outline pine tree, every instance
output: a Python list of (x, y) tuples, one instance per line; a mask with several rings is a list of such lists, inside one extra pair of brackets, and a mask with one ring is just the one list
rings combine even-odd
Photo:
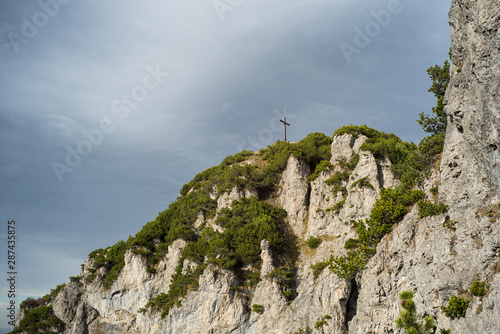
[[(442, 66), (436, 65), (426, 70), (432, 82), (432, 84), (428, 91), (433, 93), (437, 100), (436, 106), (432, 108), (434, 117), (428, 114), (420, 113), (420, 117), (417, 121), (421, 126), (425, 132), (430, 133), (430, 135), (422, 139), (419, 145), (419, 149), (424, 155), (430, 164), (436, 155), (441, 153), (443, 151), (447, 122), (447, 116), (444, 110), (444, 96), (450, 80), (450, 66), (448, 61), (446, 60)], [(450, 50), (450, 58), (451, 56), (451, 48)]]
[(435, 326), (434, 319), (431, 315), (424, 318), (424, 324), (419, 323), (416, 309), (415, 304), (413, 300), (414, 294), (410, 291), (402, 291), (399, 296), (403, 310), (400, 315), (400, 318), (396, 319), (396, 324), (397, 328), (400, 328), (405, 330), (407, 334), (428, 334), (432, 333)]
[(446, 131), (447, 119), (446, 113), (444, 111), (444, 106), (443, 102), (445, 93), (450, 80), (449, 70), (450, 71), (449, 63), (446, 59), (443, 66), (436, 65), (427, 69), (427, 72), (432, 81), (432, 86), (428, 91), (433, 93), (437, 99), (437, 105), (431, 109), (436, 116), (432, 117), (427, 114), (419, 113), (420, 119), (416, 121), (421, 125), (425, 132), (437, 135)]

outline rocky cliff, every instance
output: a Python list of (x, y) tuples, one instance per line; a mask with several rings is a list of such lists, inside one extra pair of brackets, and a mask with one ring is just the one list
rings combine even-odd
[(500, 7), (498, 1), (472, 1), (454, 0), (449, 14), (452, 40), (451, 55), (451, 79), (445, 98), (445, 109), (448, 115), (449, 123), (447, 130), (445, 148), (441, 165), (442, 197), (448, 202), (460, 207), (477, 208), (492, 200), (497, 201), (500, 188), (499, 148), (500, 142), (499, 132), (500, 108)]
[[(379, 244), (376, 254), (357, 278), (359, 287), (358, 312), (349, 326), (349, 333), (394, 333), (394, 321), (399, 316), (398, 293), (404, 290), (413, 290), (416, 294), (415, 302), (420, 315), (434, 315), (440, 328), (451, 328), (451, 333), (500, 333), (500, 277), (499, 273), (500, 227), (498, 220), (500, 170), (499, 166), (500, 76), (500, 7), (498, 1), (482, 0), (475, 1), (453, 0), (449, 15), (452, 39), (451, 68), (451, 80), (445, 96), (445, 110), (448, 116), (448, 123), (444, 150), (440, 167), (428, 181), (428, 188), (431, 184), (439, 185), (439, 198), (450, 207), (447, 214), (420, 219), (415, 209)], [(451, 320), (444, 315), (440, 307), (456, 294), (472, 300), (464, 318)], [(487, 282), (489, 286), (488, 294), (482, 298), (470, 295), (469, 288), (473, 281)], [(447, 224), (447, 219), (455, 224)]]
[[(152, 242), (132, 243), (123, 252), (122, 260), (109, 260), (111, 250), (101, 250), (86, 260), (79, 274), (44, 301), (50, 308), (52, 324), (45, 320), (45, 328), (64, 333), (339, 333), (404, 333), (394, 325), (402, 310), (398, 296), (403, 290), (412, 290), (419, 319), (431, 314), (436, 320), (436, 330), (451, 329), (451, 333), (500, 333), (500, 197), (499, 141), (500, 93), (500, 6), (496, 0), (454, 0), (450, 14), (452, 49), (451, 79), (445, 99), (448, 124), (444, 149), (440, 164), (427, 170), (426, 178), (415, 186), (431, 201), (446, 204), (449, 210), (423, 216), (415, 203), (409, 204), (404, 216), (379, 242), (374, 253), (353, 277), (344, 278), (333, 271), (332, 258), (347, 256), (346, 242), (358, 239), (360, 226), (354, 222), (369, 219), (383, 189), (392, 189), (401, 185), (400, 176), (393, 173), (391, 157), (378, 154), (363, 144), (372, 139), (360, 133), (341, 132), (329, 140), (328, 161), (316, 162), (302, 152), (289, 154), (281, 166), (272, 172), (279, 176), (275, 179), (266, 174), (255, 183), (252, 174), (273, 163), (263, 154), (246, 153), (241, 160), (228, 162), (223, 171), (239, 171), (229, 182), (202, 174), (183, 189), (181, 197), (194, 196), (201, 191), (199, 184), (210, 186), (209, 197), (198, 197), (199, 209), (192, 218), (190, 232), (182, 237), (166, 229), (161, 238), (144, 236), (152, 230), (166, 228), (158, 222), (148, 223), (149, 230), (136, 237)], [(286, 218), (277, 221), (290, 246), (284, 252), (272, 241), (261, 237), (257, 245), (260, 258), (251, 261), (228, 264), (226, 251), (204, 252), (199, 260), (188, 251), (196, 241), (222, 236), (231, 228), (224, 219), (238, 203), (250, 203), (251, 198), (286, 211)], [(470, 301), (465, 316), (447, 317), (441, 306), (446, 306), (453, 295)], [(475, 296), (468, 291), (473, 281), (486, 283), (485, 295)], [(191, 279), (177, 299), (166, 301), (183, 278)], [(17, 325), (39, 306), (33, 302), (20, 311)], [(168, 223), (172, 216), (166, 213), (162, 221)]]

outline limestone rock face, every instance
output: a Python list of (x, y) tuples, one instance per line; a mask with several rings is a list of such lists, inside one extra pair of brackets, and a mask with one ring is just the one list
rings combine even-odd
[[(414, 291), (417, 309), (423, 320), (424, 315), (433, 315), (440, 328), (451, 328), (452, 333), (500, 333), (500, 322), (491, 320), (499, 315), (498, 296), (495, 290), (500, 279), (496, 274), (500, 268), (500, 260), (497, 255), (500, 248), (500, 230), (498, 222), (492, 222), (486, 217), (479, 218), (474, 215), (451, 217), (458, 220), (454, 228), (443, 226), (446, 218), (444, 214), (419, 220), (416, 207), (393, 232), (385, 237), (377, 247), (377, 254), (371, 259), (366, 268), (358, 278), (359, 297), (358, 302), (358, 313), (349, 325), (349, 333), (393, 333), (395, 327), (394, 323), (401, 311), (398, 300), (398, 294), (404, 290)], [(465, 318), (454, 320), (448, 319), (440, 309), (440, 305), (446, 305), (451, 296), (465, 294), (473, 281), (477, 280), (491, 284), (491, 293), (480, 301), (478, 297), (468, 296), (472, 301)]]
[(452, 41), (451, 80), (445, 98), (445, 110), (449, 119), (441, 167), (442, 171), (442, 198), (447, 202), (462, 206), (479, 207), (492, 200), (497, 200), (500, 189), (500, 80), (500, 16), (498, 0), (454, 0), (449, 15)]
[[(432, 315), (436, 319), (438, 329), (450, 328), (452, 333), (500, 333), (500, 301), (498, 293), (499, 284), (500, 260), (498, 256), (500, 248), (500, 224), (497, 216), (484, 217), (488, 209), (498, 205), (500, 174), (498, 155), (500, 111), (500, 11), (497, 1), (489, 0), (468, 1), (464, 0), (454, 0), (449, 14), (452, 37), (452, 52), (451, 79), (445, 98), (445, 109), (449, 119), (440, 172), (432, 175), (426, 183), (426, 191), (433, 184), (439, 184), (439, 199), (449, 206), (447, 214), (419, 219), (416, 208), (378, 245), (376, 254), (357, 278), (359, 293), (356, 317), (349, 323), (349, 333), (400, 333), (395, 328), (395, 322), (401, 311), (397, 295), (404, 290), (414, 291), (417, 310), (421, 319), (426, 315)], [(463, 296), (471, 301), (464, 318), (452, 319), (446, 317), (440, 307), (447, 304), (451, 296)], [(481, 299), (468, 292), (473, 281), (485, 282), (490, 286), (489, 293)], [(447, 220), (454, 222), (454, 226), (446, 224)]]
[(162, 292), (168, 292), (171, 280), (171, 276), (175, 273), (175, 269), (179, 260), (181, 251), (185, 247), (186, 242), (182, 240), (176, 240), (173, 244), (169, 246), (168, 253), (165, 258), (160, 261), (156, 274), (151, 274), (146, 271), (146, 265), (141, 256), (133, 254), (130, 250), (125, 253), (125, 266), (120, 274), (109, 290), (103, 289), (100, 282), (97, 278), (94, 283), (87, 287), (87, 292), (85, 296), (86, 301), (103, 317), (111, 317), (115, 314), (117, 310), (123, 310), (130, 313), (135, 313), (147, 303), (143, 302), (148, 298), (151, 298)]
[(225, 192), (221, 194), (217, 200), (217, 205), (218, 203), (217, 209), (218, 211), (223, 208), (230, 208), (233, 201), (238, 200), (242, 198), (248, 198), (257, 196), (257, 195), (256, 191), (247, 189), (241, 189), (236, 186), (232, 188), (230, 192)]
[(303, 222), (307, 214), (307, 209), (309, 198), (309, 186), (307, 179), (310, 174), (310, 167), (303, 161), (299, 160), (292, 156), (288, 160), (287, 167), (283, 173), (278, 194), (278, 200), (281, 205), (281, 207), (287, 211), (290, 225), (296, 235), (302, 235), (303, 231)]

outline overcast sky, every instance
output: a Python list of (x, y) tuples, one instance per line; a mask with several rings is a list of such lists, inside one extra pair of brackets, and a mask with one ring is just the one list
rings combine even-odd
[[(425, 69), (446, 60), (450, 42), (447, 14), (451, 1), (412, 0), (223, 0), (123, 1), (3, 0), (0, 4), (0, 172), (0, 230), (2, 269), (6, 276), (7, 221), (14, 218), (17, 223), (17, 303), (29, 296), (40, 296), (79, 273), (80, 265), (91, 250), (108, 246), (133, 234), (175, 200), (182, 185), (206, 168), (219, 164), (222, 159), (243, 149), (257, 150), (274, 142), (283, 136), (278, 118), (286, 116), (291, 125), (287, 130), (288, 140), (298, 141), (313, 131), (330, 135), (342, 125), (365, 124), (416, 143), (425, 135), (416, 122), (419, 112), (430, 112), (436, 99), (427, 90), (431, 84)], [(2, 279), (0, 294), (1, 309), (8, 301), (6, 284)], [(5, 317), (1, 311), (0, 327), (5, 327)]]

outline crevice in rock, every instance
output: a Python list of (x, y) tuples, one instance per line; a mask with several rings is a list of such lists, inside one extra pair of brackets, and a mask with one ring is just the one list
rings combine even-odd
[(384, 188), (384, 177), (383, 170), (381, 164), (377, 162), (377, 179), (379, 183), (380, 188)]
[(357, 285), (355, 280), (351, 280), (351, 292), (348, 300), (346, 304), (346, 317), (345, 328), (348, 328), (348, 323), (353, 319), (356, 314), (357, 310), (357, 305), (359, 293)]
[(305, 205), (308, 211), (310, 206), (311, 189), (311, 183), (309, 182), (307, 182), (308, 188), (307, 187), (307, 192), (305, 196)]

